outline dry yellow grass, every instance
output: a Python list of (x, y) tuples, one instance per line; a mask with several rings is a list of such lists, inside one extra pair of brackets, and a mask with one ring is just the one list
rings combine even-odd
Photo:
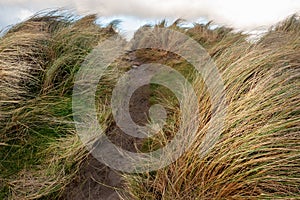
[[(297, 199), (300, 195), (300, 140), (299, 136), (300, 126), (300, 22), (299, 17), (293, 16), (274, 27), (256, 43), (250, 43), (245, 40), (246, 36), (239, 33), (232, 33), (230, 29), (222, 27), (211, 31), (208, 26), (197, 25), (185, 31), (178, 26), (179, 20), (168, 28), (184, 32), (202, 44), (213, 57), (225, 83), (226, 101), (228, 108), (224, 128), (216, 144), (206, 156), (200, 157), (202, 137), (207, 133), (208, 123), (212, 113), (209, 93), (201, 77), (190, 70), (191, 66), (174, 55), (163, 52), (139, 51), (135, 53), (141, 61), (163, 61), (191, 78), (192, 84), (197, 93), (201, 107), (198, 120), (200, 124), (196, 140), (189, 151), (172, 164), (157, 171), (141, 174), (125, 174), (126, 190), (135, 199)], [(47, 14), (40, 14), (10, 29), (0, 40), (0, 165), (0, 198), (19, 199), (57, 198), (63, 192), (64, 188), (75, 176), (87, 153), (76, 134), (72, 118), (72, 88), (75, 75), (86, 55), (101, 41), (115, 33), (111, 26), (102, 28), (95, 24), (96, 16), (90, 15), (80, 19), (68, 14), (55, 11)], [(171, 98), (169, 93), (161, 90), (154, 93), (154, 101), (162, 104), (171, 113), (162, 132), (149, 143), (145, 142), (145, 151), (150, 151), (166, 144), (173, 136), (180, 125), (178, 102)], [(99, 118), (103, 126), (109, 128), (113, 120), (109, 104), (110, 93), (121, 72), (128, 68), (118, 69), (118, 65), (112, 65), (102, 80), (104, 84), (99, 86), (100, 98), (96, 100), (98, 104)], [(158, 27), (166, 26), (163, 21)]]
[[(299, 136), (300, 126), (299, 110), (300, 106), (300, 59), (300, 34), (299, 18), (294, 16), (277, 26), (255, 44), (250, 44), (241, 37), (224, 36), (222, 40), (214, 43), (208, 51), (214, 56), (216, 64), (219, 68), (225, 83), (228, 112), (224, 129), (216, 145), (205, 157), (200, 158), (202, 136), (206, 134), (207, 128), (207, 117), (199, 118), (201, 126), (198, 134), (199, 138), (188, 152), (178, 160), (166, 168), (153, 172), (126, 176), (128, 183), (128, 189), (135, 199), (297, 199), (300, 195), (300, 158), (300, 140)], [(195, 88), (205, 92), (201, 78), (194, 80)], [(207, 106), (202, 106), (200, 110), (204, 109), (203, 114), (210, 112), (209, 101), (205, 101)], [(166, 131), (176, 129), (176, 125), (170, 124)], [(174, 112), (179, 108), (173, 107)], [(210, 94), (200, 94), (206, 96)], [(202, 97), (202, 101), (206, 99)]]
[(75, 132), (75, 128), (72, 119), (72, 112), (71, 95), (74, 75), (87, 54), (102, 40), (116, 33), (111, 27), (102, 28), (94, 23), (96, 17), (92, 15), (81, 18), (76, 17), (62, 11), (54, 11), (49, 13), (41, 13), (34, 16), (30, 19), (11, 28), (0, 40), (0, 114), (1, 147), (0, 176), (1, 187), (0, 192), (0, 199), (36, 199), (41, 197), (56, 198), (64, 188), (72, 179), (76, 173), (81, 162), (87, 153)]

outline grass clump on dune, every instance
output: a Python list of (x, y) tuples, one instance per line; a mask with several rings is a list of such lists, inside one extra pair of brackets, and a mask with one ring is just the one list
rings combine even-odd
[[(191, 28), (184, 29), (179, 26), (179, 20), (168, 28), (185, 33), (205, 47), (216, 63), (225, 85), (226, 101), (228, 108), (223, 130), (215, 146), (204, 157), (200, 157), (201, 143), (207, 131), (208, 123), (212, 113), (209, 93), (201, 75), (193, 70), (191, 65), (173, 53), (151, 49), (134, 51), (134, 62), (145, 63), (154, 62), (168, 65), (180, 72), (189, 80), (196, 91), (200, 103), (199, 128), (197, 138), (186, 153), (171, 165), (159, 170), (142, 174), (124, 174), (127, 190), (134, 199), (293, 199), (300, 197), (300, 159), (299, 119), (300, 110), (300, 76), (300, 21), (297, 16), (293, 16), (275, 26), (255, 43), (250, 43), (246, 40), (247, 36), (240, 33), (233, 33), (231, 28), (221, 27), (212, 30), (209, 25), (198, 24)], [(102, 41), (116, 33), (111, 26), (103, 28), (95, 24), (96, 16), (92, 15), (81, 18), (59, 11), (39, 14), (26, 21), (11, 28), (0, 40), (0, 189), (0, 199), (58, 199), (64, 191), (66, 185), (74, 179), (87, 154), (75, 131), (72, 110), (72, 89), (75, 75), (88, 53)], [(171, 140), (180, 125), (178, 102), (166, 88), (152, 84), (150, 104), (161, 103), (168, 112), (167, 124), (158, 136), (145, 141), (140, 151), (148, 152), (163, 146)], [(112, 90), (118, 79), (124, 71), (128, 70), (132, 63), (120, 58), (111, 65), (103, 76), (97, 90), (97, 105), (99, 122), (109, 131), (113, 119), (109, 105)], [(164, 20), (158, 27), (166, 27)]]
[(1, 93), (0, 104), (1, 113), (0, 118), (1, 144), (0, 148), (1, 160), (0, 164), (1, 174), (0, 178), (1, 186), (0, 198), (19, 199), (34, 199), (50, 195), (52, 199), (60, 193), (66, 184), (71, 181), (86, 153), (84, 148), (75, 132), (72, 116), (72, 105), (71, 94), (74, 75), (87, 54), (103, 39), (115, 34), (114, 30), (110, 28), (102, 28), (94, 23), (97, 18), (93, 15), (80, 18), (58, 11), (54, 11), (49, 13), (41, 13), (20, 24), (13, 27), (0, 39), (0, 89)]
[[(273, 28), (255, 44), (249, 43), (242, 39), (228, 40), (225, 35), (221, 40), (212, 45), (207, 51), (211, 52), (220, 71), (225, 84), (228, 109), (224, 129), (217, 143), (209, 153), (202, 159), (199, 155), (202, 135), (206, 133), (205, 117), (201, 119), (200, 124), (204, 124), (199, 131), (198, 135), (199, 139), (193, 144), (191, 149), (171, 165), (157, 171), (146, 174), (127, 175), (128, 188), (135, 199), (297, 199), (300, 195), (300, 158), (300, 140), (299, 136), (300, 126), (299, 110), (300, 106), (299, 95), (300, 87), (300, 36), (299, 18), (293, 16)], [(194, 84), (198, 90), (203, 88), (201, 81), (195, 79)], [(210, 113), (210, 106), (204, 106), (199, 109), (205, 109), (204, 113)], [(169, 130), (175, 129), (176, 124), (167, 124)], [(215, 55), (213, 49), (218, 49), (221, 45), (221, 50)]]

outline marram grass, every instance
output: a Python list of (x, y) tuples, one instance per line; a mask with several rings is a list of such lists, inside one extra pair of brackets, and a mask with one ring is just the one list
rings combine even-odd
[[(197, 25), (186, 30), (178, 26), (180, 20), (168, 27), (185, 33), (203, 45), (213, 58), (220, 72), (225, 85), (226, 101), (228, 108), (224, 128), (215, 146), (203, 157), (199, 157), (202, 139), (206, 133), (211, 114), (210, 96), (200, 75), (191, 70), (191, 66), (174, 55), (165, 56), (164, 52), (139, 51), (135, 54), (144, 62), (160, 62), (174, 68), (188, 77), (196, 91), (200, 105), (199, 127), (197, 137), (189, 151), (172, 164), (160, 170), (142, 174), (124, 174), (125, 189), (129, 194), (127, 199), (288, 199), (298, 199), (300, 195), (300, 24), (299, 17), (295, 15), (273, 27), (255, 43), (250, 43), (242, 33), (233, 33), (231, 28), (222, 27), (212, 30), (206, 25)], [(81, 18), (59, 11), (55, 11), (48, 13), (40, 13), (30, 19), (11, 28), (0, 39), (0, 199), (58, 199), (66, 187), (76, 176), (81, 165), (88, 154), (76, 133), (72, 117), (72, 88), (75, 75), (86, 55), (105, 38), (117, 34), (111, 26), (102, 28), (95, 23), (96, 17), (92, 15)], [(163, 104), (169, 113), (166, 125), (161, 133), (144, 143), (142, 151), (150, 151), (164, 145), (171, 139), (180, 124), (180, 110), (177, 103), (169, 92), (155, 86), (150, 89), (154, 91), (150, 101)], [(118, 65), (112, 65), (99, 86), (97, 103), (98, 117), (103, 126), (109, 128), (113, 120), (109, 106), (111, 92), (119, 76), (126, 68), (118, 69)], [(156, 26), (163, 27), (167, 26), (162, 22)], [(131, 65), (125, 62), (126, 67)]]
[(99, 42), (116, 33), (110, 27), (102, 28), (94, 23), (97, 18), (93, 15), (87, 16), (80, 19), (60, 11), (55, 11), (48, 13), (40, 13), (28, 20), (11, 28), (0, 40), (0, 125), (1, 137), (0, 153), (1, 157), (0, 166), (0, 199), (23, 199), (54, 198), (58, 197), (65, 187), (75, 176), (81, 161), (88, 155), (85, 149), (76, 133), (72, 117), (72, 87), (74, 76), (86, 56)]
[[(208, 119), (205, 113), (210, 113), (209, 101), (201, 107), (203, 116), (200, 120), (199, 139), (195, 141), (191, 149), (180, 158), (172, 164), (162, 169), (150, 173), (131, 175), (126, 175), (127, 187), (134, 199), (248, 199), (298, 199), (300, 195), (300, 111), (300, 32), (299, 19), (296, 15), (292, 17), (274, 27), (256, 43), (252, 44), (245, 41), (243, 36), (229, 34), (222, 37), (221, 41), (212, 42), (208, 50), (212, 55), (221, 73), (225, 84), (228, 109), (224, 129), (217, 143), (209, 153), (202, 159), (199, 155), (202, 138), (206, 131)], [(201, 79), (193, 81), (195, 88), (205, 92)], [(176, 130), (176, 123), (168, 123), (166, 133), (170, 130)], [(198, 37), (192, 32), (192, 37), (201, 38), (209, 31), (203, 32), (201, 28)], [(201, 101), (205, 100), (205, 94), (201, 93)], [(173, 105), (166, 101), (164, 106)], [(174, 106), (173, 111), (179, 108)]]

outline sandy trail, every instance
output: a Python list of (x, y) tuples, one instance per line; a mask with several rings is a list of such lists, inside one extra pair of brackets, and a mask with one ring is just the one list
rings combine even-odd
[[(69, 184), (63, 194), (61, 199), (72, 200), (81, 200), (85, 199), (94, 200), (119, 200), (119, 194), (126, 195), (124, 189), (122, 189), (124, 182), (122, 181), (121, 174), (113, 170), (101, 163), (97, 160), (91, 155), (90, 154), (86, 160), (83, 163), (80, 169), (79, 174), (74, 181)], [(150, 91), (149, 86), (144, 86), (135, 91), (130, 101), (130, 113), (132, 118), (134, 122), (140, 125), (144, 125), (147, 121), (147, 114), (149, 107), (149, 103)], [(141, 144), (141, 140), (132, 137), (126, 134), (115, 125), (117, 124), (112, 124), (107, 131), (107, 134), (106, 134), (113, 143), (118, 146), (129, 151), (136, 152), (136, 147), (134, 146)]]

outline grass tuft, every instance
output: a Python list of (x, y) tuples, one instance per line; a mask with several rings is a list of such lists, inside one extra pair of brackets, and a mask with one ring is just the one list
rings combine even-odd
[[(224, 126), (215, 146), (204, 157), (200, 157), (203, 139), (207, 132), (212, 113), (211, 97), (201, 75), (194, 70), (191, 65), (175, 54), (155, 49), (146, 49), (129, 52), (110, 66), (102, 77), (98, 86), (96, 102), (99, 122), (108, 132), (114, 124), (110, 106), (111, 93), (118, 80), (133, 64), (154, 62), (168, 65), (178, 71), (190, 81), (196, 92), (199, 104), (199, 117), (195, 119), (200, 125), (191, 147), (182, 157), (163, 169), (141, 174), (123, 174), (126, 189), (131, 199), (297, 199), (300, 195), (300, 137), (300, 93), (300, 21), (299, 16), (294, 15), (273, 27), (255, 43), (249, 43), (246, 35), (234, 32), (231, 28), (223, 27), (212, 29), (210, 22), (206, 25), (196, 24), (191, 28), (180, 28), (181, 19), (167, 28), (184, 32), (205, 47), (216, 63), (225, 85), (226, 101), (228, 108)], [(97, 25), (95, 14), (82, 17), (75, 16), (65, 11), (40, 12), (26, 21), (11, 27), (0, 40), (0, 199), (53, 199), (60, 198), (69, 183), (75, 179), (88, 154), (75, 131), (72, 109), (72, 90), (75, 75), (87, 55), (102, 41), (116, 33), (117, 20), (104, 28)], [(162, 104), (168, 112), (167, 122), (162, 131), (153, 137), (143, 141), (139, 151), (148, 152), (164, 146), (172, 139), (181, 126), (187, 126), (179, 119), (182, 112), (179, 108), (179, 103), (169, 89), (156, 85), (150, 85), (151, 95), (150, 104)], [(166, 27), (166, 21), (159, 24), (148, 28)], [(190, 129), (182, 129), (185, 135), (192, 134)], [(183, 95), (185, 101), (189, 101), (189, 93)]]

